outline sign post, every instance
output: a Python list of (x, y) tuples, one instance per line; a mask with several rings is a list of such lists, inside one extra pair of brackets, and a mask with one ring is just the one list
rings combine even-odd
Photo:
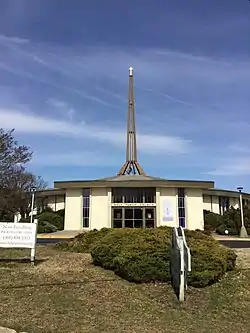
[(177, 228), (172, 228), (172, 239), (170, 255), (171, 278), (172, 286), (179, 300), (180, 301), (184, 301), (184, 295), (187, 288), (187, 284), (188, 274), (191, 270), (191, 256), (189, 247), (187, 245), (183, 227)]
[(38, 221), (35, 218), (34, 223), (16, 223), (0, 222), (0, 247), (5, 248), (27, 248), (31, 250), (30, 256), (31, 264), (34, 265), (35, 259), (36, 250), (37, 230)]

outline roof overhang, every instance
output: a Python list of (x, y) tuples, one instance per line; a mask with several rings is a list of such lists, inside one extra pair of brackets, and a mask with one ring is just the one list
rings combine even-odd
[(52, 189), (37, 190), (35, 193), (36, 197), (39, 197), (54, 196), (52, 195), (56, 196), (65, 195), (65, 190), (63, 189), (54, 188)]
[[(205, 189), (203, 192), (204, 195), (224, 196), (239, 198), (239, 192), (237, 191), (228, 190), (212, 188), (210, 189)], [(246, 198), (250, 199), (250, 194), (245, 192), (242, 192), (242, 196), (245, 198)]]
[(203, 189), (214, 188), (214, 181), (203, 181), (181, 180), (130, 180), (118, 181), (110, 180), (112, 181), (94, 180), (85, 180), (83, 181), (55, 181), (54, 184), (55, 188), (63, 189), (72, 188), (88, 188), (105, 187), (109, 188), (116, 187), (173, 187), (198, 188)]

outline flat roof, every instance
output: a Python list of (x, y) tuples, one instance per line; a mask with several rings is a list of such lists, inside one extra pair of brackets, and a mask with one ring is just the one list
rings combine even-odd
[(64, 189), (52, 188), (46, 188), (48, 189), (38, 190), (36, 192), (36, 196), (39, 197), (44, 197), (48, 195), (51, 196), (56, 195), (54, 196), (65, 195), (65, 191)]
[[(239, 191), (228, 190), (215, 188), (208, 188), (197, 186), (202, 183), (199, 181), (177, 180), (173, 180), (168, 182), (168, 184), (161, 185), (157, 184), (153, 187), (176, 187), (202, 188), (203, 192), (203, 195), (228, 196), (231, 197), (239, 198)], [(69, 181), (71, 182), (59, 182), (66, 187), (62, 188), (50, 188), (36, 191), (36, 196), (40, 197), (65, 195), (66, 188), (83, 188), (90, 187), (89, 182), (93, 181)], [(91, 187), (120, 187), (121, 185), (124, 187), (152, 187), (152, 182), (145, 184), (145, 180), (143, 183), (136, 181), (138, 182), (132, 184), (129, 182), (125, 184), (121, 183), (117, 184), (118, 183), (113, 183), (108, 185), (106, 182), (104, 186), (101, 186), (99, 182), (99, 184)], [(243, 198), (250, 199), (250, 193), (242, 192)], [(70, 187), (69, 183), (73, 183)], [(82, 183), (84, 182), (84, 186)]]
[(122, 176), (108, 177), (103, 179), (91, 180), (84, 180), (62, 181), (54, 181), (54, 187), (62, 189), (71, 188), (77, 188), (100, 187), (180, 187), (199, 188), (206, 189), (210, 188), (214, 188), (214, 181), (190, 180), (171, 180), (160, 178), (147, 176), (133, 175), (126, 175)]
[[(203, 194), (208, 195), (225, 196), (235, 197), (239, 197), (239, 192), (235, 190), (236, 191), (230, 190), (220, 189), (214, 188), (210, 188), (212, 189), (204, 189)], [(245, 192), (241, 192), (244, 197), (249, 197), (250, 199), (250, 193)]]

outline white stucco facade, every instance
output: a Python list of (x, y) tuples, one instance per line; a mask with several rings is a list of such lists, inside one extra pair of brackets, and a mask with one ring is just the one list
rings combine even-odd
[[(120, 204), (113, 204), (112, 200), (112, 183), (110, 182), (105, 186), (99, 187), (95, 184), (89, 187), (89, 197), (87, 210), (88, 212), (87, 225), (84, 221), (84, 206), (83, 189), (80, 182), (73, 186), (69, 183), (69, 188), (51, 190), (51, 195), (49, 190), (45, 191), (48, 205), (55, 211), (65, 208), (65, 219), (64, 230), (73, 230), (110, 228), (114, 227), (112, 217), (112, 208)], [(221, 215), (226, 208), (221, 206), (222, 201), (235, 208), (239, 208), (239, 193), (234, 191), (217, 190), (212, 188), (204, 189), (196, 185), (192, 187), (185, 186), (184, 191), (184, 197), (181, 199), (184, 206), (182, 209), (184, 213), (183, 223), (185, 228), (192, 230), (199, 229), (204, 230), (204, 222), (203, 211), (207, 210)], [(155, 227), (164, 226), (168, 226), (172, 227), (180, 225), (180, 212), (178, 192), (178, 187), (174, 186), (167, 186), (164, 184), (155, 186), (155, 202), (151, 204), (142, 204), (142, 209), (151, 205), (155, 215)], [(245, 204), (250, 203), (250, 195), (244, 192), (243, 197)], [(132, 203), (128, 204), (123, 203), (122, 207), (133, 207)], [(120, 185), (127, 187), (126, 182)], [(140, 204), (135, 204), (134, 206), (140, 206)], [(139, 187), (136, 182), (135, 187)]]
[(203, 196), (202, 189), (195, 189), (191, 188), (186, 190), (186, 210), (187, 220), (186, 227), (191, 230), (199, 229), (202, 230), (204, 229), (203, 208)]
[(104, 227), (109, 228), (111, 227), (111, 189), (109, 188), (93, 188), (91, 189), (90, 200), (90, 229), (100, 229)]
[(67, 230), (78, 230), (82, 229), (82, 189), (76, 188), (66, 189), (65, 204), (65, 214), (64, 229)]

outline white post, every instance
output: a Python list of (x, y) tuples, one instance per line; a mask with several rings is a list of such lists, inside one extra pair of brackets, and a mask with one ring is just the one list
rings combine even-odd
[(242, 197), (242, 193), (243, 187), (239, 187), (237, 188), (239, 192), (240, 209), (241, 219), (241, 223), (240, 236), (241, 238), (245, 238), (248, 237), (247, 231), (244, 224), (244, 217)]
[(34, 187), (32, 187), (31, 192), (32, 190), (32, 194), (31, 207), (30, 222), (31, 224), (33, 221), (33, 214), (34, 206), (35, 196), (35, 192), (36, 188)]
[(243, 205), (242, 194), (240, 191), (240, 205), (241, 219), (241, 226), (244, 226), (244, 218)]
[(37, 238), (37, 234), (38, 220), (36, 219), (35, 218), (34, 223), (36, 226), (35, 238), (34, 245), (31, 249), (31, 265), (34, 265), (35, 263), (36, 247)]
[(185, 295), (184, 297), (185, 283), (185, 276), (184, 255), (184, 248), (183, 239), (179, 239), (179, 243), (180, 259), (181, 264), (180, 267), (180, 277), (179, 294), (179, 301), (182, 302), (184, 301)]
[(188, 271), (191, 271), (191, 259), (190, 250), (187, 245), (186, 242), (184, 231), (182, 227), (177, 228), (175, 227), (172, 231), (172, 240), (170, 256), (171, 272), (172, 285), (174, 290), (178, 297), (179, 301), (183, 302), (185, 298), (185, 291), (187, 288), (187, 277)]

